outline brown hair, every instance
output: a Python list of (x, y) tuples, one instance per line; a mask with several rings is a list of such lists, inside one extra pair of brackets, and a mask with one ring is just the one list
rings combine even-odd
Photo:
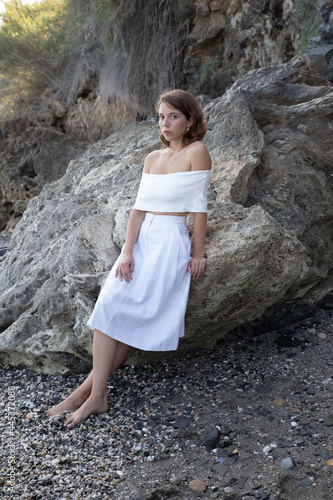
[[(207, 130), (207, 126), (201, 107), (196, 99), (189, 93), (183, 90), (175, 89), (162, 94), (159, 99), (157, 105), (157, 111), (162, 103), (165, 103), (178, 110), (184, 114), (188, 120), (191, 116), (193, 122), (188, 132), (184, 133), (183, 140), (184, 144), (187, 145), (203, 138)], [(169, 147), (170, 143), (165, 138), (161, 132), (158, 139), (166, 146)]]

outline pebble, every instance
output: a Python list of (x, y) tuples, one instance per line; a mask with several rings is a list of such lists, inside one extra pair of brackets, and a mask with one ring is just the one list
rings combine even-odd
[(296, 469), (296, 464), (292, 457), (288, 457), (283, 459), (278, 464), (281, 469), (286, 470), (293, 470), (295, 467)]
[(263, 449), (263, 453), (265, 454), (269, 454), (273, 449), (277, 447), (277, 444), (273, 443), (272, 443), (268, 445), (266, 445)]
[(323, 459), (328, 460), (331, 458), (331, 452), (327, 449), (321, 449), (319, 452), (320, 455)]
[(269, 394), (272, 390), (272, 388), (268, 386), (263, 385), (258, 387), (257, 386), (256, 391), (259, 394), (265, 395), (263, 394)]
[(206, 483), (203, 480), (197, 479), (190, 481), (189, 485), (190, 489), (196, 493), (201, 493), (206, 491), (207, 487)]
[(184, 429), (188, 427), (189, 427), (193, 420), (187, 417), (182, 416), (180, 417), (179, 417), (173, 425), (174, 428)]
[(304, 487), (308, 487), (312, 486), (313, 483), (311, 479), (309, 478), (303, 478), (305, 479), (300, 480), (300, 485)]
[(315, 390), (311, 388), (307, 388), (306, 391), (307, 394), (310, 395), (315, 395), (316, 393), (316, 391)]
[(261, 500), (267, 500), (270, 496), (263, 488), (259, 488), (257, 491), (257, 493), (258, 493)]
[(203, 438), (199, 443), (200, 446), (203, 446), (209, 449), (213, 449), (217, 447), (219, 443), (220, 437), (220, 432), (218, 428), (216, 428), (212, 430), (205, 436)]
[[(326, 488), (326, 475), (321, 473), (323, 466), (328, 474), (333, 466), (333, 457), (329, 445), (333, 430), (333, 418), (329, 388), (333, 386), (332, 368), (325, 362), (333, 360), (329, 342), (332, 337), (332, 318), (325, 320), (321, 320), (310, 335), (319, 339), (317, 332), (327, 332), (327, 338), (320, 339), (320, 345), (304, 344), (306, 325), (312, 326), (313, 321), (305, 321), (292, 336), (299, 342), (291, 348), (298, 351), (297, 357), (290, 354), (290, 350), (276, 345), (274, 341), (279, 332), (248, 339), (234, 348), (218, 345), (212, 349), (197, 351), (141, 367), (124, 366), (110, 379), (108, 393), (110, 408), (106, 414), (92, 417), (72, 431), (65, 430), (63, 425), (66, 415), (47, 420), (42, 414), (49, 405), (60, 401), (84, 380), (85, 375), (49, 376), (32, 373), (27, 370), (0, 370), (0, 431), (6, 440), (6, 411), (9, 387), (17, 386), (15, 393), (17, 412), (15, 423), (17, 499), (46, 498), (51, 489), (55, 498), (74, 500), (81, 498), (92, 500), (115, 498), (119, 500), (139, 500), (162, 497), (166, 491), (173, 491), (181, 498), (223, 498), (229, 496), (223, 488), (232, 488), (231, 495), (250, 500), (267, 498), (277, 500), (279, 480), (286, 470), (293, 481), (307, 480), (302, 487), (309, 488), (313, 498), (321, 498)], [(0, 480), (2, 498), (10, 498), (10, 479), (2, 473)], [(196, 493), (187, 486), (193, 477), (199, 477), (205, 486), (205, 492)], [(204, 446), (199, 446), (211, 433), (211, 442)], [(286, 491), (284, 496), (292, 498), (293, 492)], [(5, 445), (2, 452), (8, 457), (8, 449)], [(316, 394), (307, 394), (311, 388)]]
[(272, 401), (272, 403), (276, 406), (284, 406), (286, 404), (286, 400), (282, 398), (278, 398)]

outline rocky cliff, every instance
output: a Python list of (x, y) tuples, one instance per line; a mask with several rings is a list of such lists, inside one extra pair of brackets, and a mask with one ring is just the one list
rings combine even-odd
[(167, 88), (182, 87), (193, 93), (214, 97), (222, 95), (238, 78), (243, 76), (251, 69), (287, 62), (296, 54), (300, 29), (293, 0), (134, 0), (121, 0), (119, 4), (117, 17), (112, 19), (109, 36), (113, 40), (109, 47), (101, 47), (101, 41), (93, 38), (93, 30), (89, 18), (81, 30), (89, 28), (79, 47), (75, 49), (56, 86), (49, 89), (34, 103), (19, 101), (20, 116), (5, 122), (2, 127), (7, 136), (14, 137), (30, 126), (47, 126), (66, 133), (78, 140), (92, 143), (109, 135), (137, 119), (153, 115), (155, 102), (160, 92)]
[[(304, 58), (295, 58), (290, 63), (251, 71), (236, 83), (222, 96), (212, 101), (205, 109), (210, 124), (206, 142), (213, 159), (212, 177), (209, 192), (209, 220), (207, 246), (208, 264), (204, 279), (192, 284), (186, 319), (186, 335), (180, 344), (180, 352), (214, 344), (239, 325), (257, 318), (269, 307), (281, 301), (303, 298), (309, 302), (319, 301), (332, 287), (332, 178), (333, 146), (331, 131), (333, 127), (333, 89), (329, 83), (308, 67)], [(89, 369), (92, 335), (85, 325), (101, 286), (124, 241), (127, 218), (135, 198), (144, 158), (148, 152), (159, 147), (157, 122), (142, 122), (133, 124), (90, 147), (82, 156), (70, 162), (66, 173), (59, 179), (44, 186), (40, 194), (32, 199), (11, 238), (7, 257), (0, 264), (1, 301), (0, 308), (0, 359), (2, 367), (23, 366), (47, 373)], [(132, 350), (128, 362), (142, 362), (153, 358), (154, 354)]]

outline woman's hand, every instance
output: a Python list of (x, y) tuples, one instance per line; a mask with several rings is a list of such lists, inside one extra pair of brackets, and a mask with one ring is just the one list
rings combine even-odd
[(188, 264), (187, 269), (191, 274), (192, 279), (199, 279), (202, 275), (204, 272), (206, 265), (206, 258), (204, 257), (193, 257)]
[(128, 283), (133, 279), (132, 274), (134, 270), (135, 263), (134, 261), (133, 254), (129, 252), (123, 253), (122, 259), (117, 267), (115, 273), (115, 278), (119, 277), (120, 281), (123, 281), (123, 279)]

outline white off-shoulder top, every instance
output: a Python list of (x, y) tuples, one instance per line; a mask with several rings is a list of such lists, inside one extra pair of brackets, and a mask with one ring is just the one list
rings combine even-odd
[(142, 176), (135, 204), (133, 208), (138, 210), (156, 212), (207, 212), (207, 192), (210, 176), (210, 170), (202, 170), (198, 171), (189, 171), (166, 174), (154, 174), (142, 173)]

